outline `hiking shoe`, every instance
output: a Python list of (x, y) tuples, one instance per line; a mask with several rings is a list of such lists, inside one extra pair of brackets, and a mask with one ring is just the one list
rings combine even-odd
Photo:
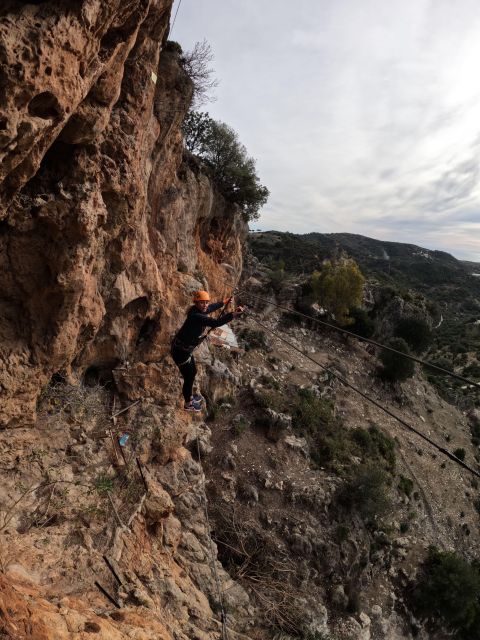
[(184, 409), (185, 411), (196, 412), (200, 412), (201, 408), (197, 402), (196, 404), (193, 400), (189, 402), (184, 404)]
[(204, 397), (200, 394), (194, 394), (192, 397), (192, 401), (199, 405), (204, 401)]

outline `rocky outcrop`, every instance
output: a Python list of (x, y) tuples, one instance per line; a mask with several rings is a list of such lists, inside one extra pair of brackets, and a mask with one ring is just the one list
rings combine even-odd
[[(246, 226), (236, 207), (224, 201), (196, 159), (183, 150), (181, 124), (192, 97), (193, 85), (183, 68), (179, 48), (167, 41), (172, 0), (89, 0), (23, 3), (7, 0), (0, 9), (0, 447), (6, 462), (0, 495), (0, 566), (5, 575), (0, 581), (0, 635), (13, 639), (86, 638), (191, 639), (206, 640), (218, 636), (218, 614), (212, 610), (216, 585), (208, 563), (214, 562), (223, 584), (230, 581), (217, 562), (203, 511), (200, 467), (182, 445), (189, 435), (189, 420), (176, 414), (177, 378), (167, 356), (172, 332), (178, 326), (193, 289), (208, 288), (215, 297), (231, 291), (241, 271)], [(129, 433), (135, 448), (121, 450), (103, 437), (111, 426)], [(241, 620), (249, 618), (248, 598), (241, 588), (229, 585)], [(98, 577), (122, 606), (117, 612), (93, 584)], [(101, 558), (106, 552), (123, 577), (121, 587), (112, 579)], [(113, 403), (137, 401), (133, 409), (112, 420)], [(146, 495), (131, 454), (148, 466)], [(199, 450), (209, 451), (207, 428)], [(215, 368), (215, 362), (206, 354), (204, 367)], [(220, 368), (217, 376), (220, 386), (225, 372)]]
[[(244, 225), (216, 192), (193, 159), (183, 157), (180, 125), (191, 98), (192, 84), (179, 63), (179, 54), (166, 43), (171, 0), (132, 0), (128, 2), (87, 0), (74, 3), (9, 3), (1, 10), (0, 37), (1, 86), (0, 141), (2, 157), (0, 180), (0, 387), (2, 391), (0, 423), (3, 427), (33, 424), (38, 394), (54, 374), (74, 381), (86, 373), (107, 380), (120, 364), (158, 360), (178, 319), (176, 311), (187, 303), (189, 291), (207, 276), (213, 293), (233, 283), (232, 271), (239, 272)], [(229, 263), (234, 269), (224, 270), (221, 263)]]

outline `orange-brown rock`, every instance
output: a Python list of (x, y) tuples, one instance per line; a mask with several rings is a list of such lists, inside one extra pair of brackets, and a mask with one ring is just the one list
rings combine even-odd
[[(0, 423), (3, 427), (32, 424), (37, 397), (54, 373), (75, 380), (86, 372), (102, 380), (111, 378), (113, 368), (126, 363), (156, 360), (165, 354), (170, 335), (202, 271), (213, 292), (223, 293), (234, 281), (240, 269), (244, 225), (213, 188), (193, 158), (183, 158), (180, 125), (191, 98), (192, 85), (182, 68), (177, 51), (166, 44), (171, 0), (131, 0), (127, 2), (86, 0), (82, 2), (5, 3), (0, 11), (1, 96), (0, 101), (0, 363)], [(234, 270), (221, 267), (222, 262), (230, 264)]]
[[(199, 468), (183, 445), (191, 416), (177, 416), (178, 374), (168, 355), (171, 334), (180, 323), (194, 289), (207, 287), (220, 298), (235, 285), (240, 273), (246, 226), (237, 210), (222, 199), (196, 159), (184, 151), (181, 124), (192, 99), (193, 84), (183, 68), (178, 47), (167, 42), (172, 0), (66, 0), (26, 3), (7, 0), (0, 11), (0, 428), (20, 427), (0, 438), (0, 451), (7, 464), (0, 494), (0, 563), (6, 574), (0, 576), (0, 635), (11, 640), (124, 639), (163, 640), (218, 637), (219, 622), (209, 606), (215, 594), (209, 533), (205, 527)], [(149, 487), (147, 496), (133, 461), (122, 457), (113, 433), (104, 439), (106, 427), (127, 430), (136, 441), (135, 455), (144, 465)], [(138, 402), (118, 419), (111, 420), (112, 402)], [(117, 584), (101, 557), (106, 553), (122, 575), (122, 586)], [(118, 611), (94, 585), (97, 578), (122, 605)], [(183, 503), (192, 505), (192, 513), (182, 508)], [(62, 382), (60, 393), (51, 382)]]

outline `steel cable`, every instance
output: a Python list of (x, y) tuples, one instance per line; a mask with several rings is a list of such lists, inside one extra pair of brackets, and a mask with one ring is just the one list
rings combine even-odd
[(480, 479), (480, 473), (446, 449), (440, 446), (427, 436), (382, 405), (374, 399), (363, 392), (340, 375), (320, 363), (297, 347), (292, 343), (281, 336), (259, 320), (251, 311), (245, 313), (257, 323), (278, 339), (288, 345), (338, 380), (343, 384), (357, 393), (388, 415), (398, 421), (403, 426), (410, 431), (414, 433), (450, 459)]
[(356, 339), (389, 351), (423, 365), (466, 383), (480, 389), (480, 384), (465, 377), (421, 359), (409, 354), (397, 350), (393, 348), (370, 339), (365, 338), (345, 329), (318, 319), (293, 309), (288, 308), (261, 297), (248, 293), (243, 288), (242, 295), (253, 299), (262, 301), (283, 310), (305, 318), (315, 323), (335, 330), (349, 336), (356, 338)]

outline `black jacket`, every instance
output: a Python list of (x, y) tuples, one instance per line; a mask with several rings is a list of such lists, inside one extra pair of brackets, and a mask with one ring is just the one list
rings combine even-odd
[(223, 315), (219, 318), (209, 318), (209, 314), (219, 309), (223, 306), (223, 302), (218, 302), (209, 305), (204, 313), (200, 311), (194, 304), (187, 313), (187, 317), (184, 323), (177, 333), (171, 345), (175, 348), (190, 352), (202, 341), (204, 331), (206, 327), (216, 328), (226, 324), (233, 319), (233, 313), (228, 313)]

